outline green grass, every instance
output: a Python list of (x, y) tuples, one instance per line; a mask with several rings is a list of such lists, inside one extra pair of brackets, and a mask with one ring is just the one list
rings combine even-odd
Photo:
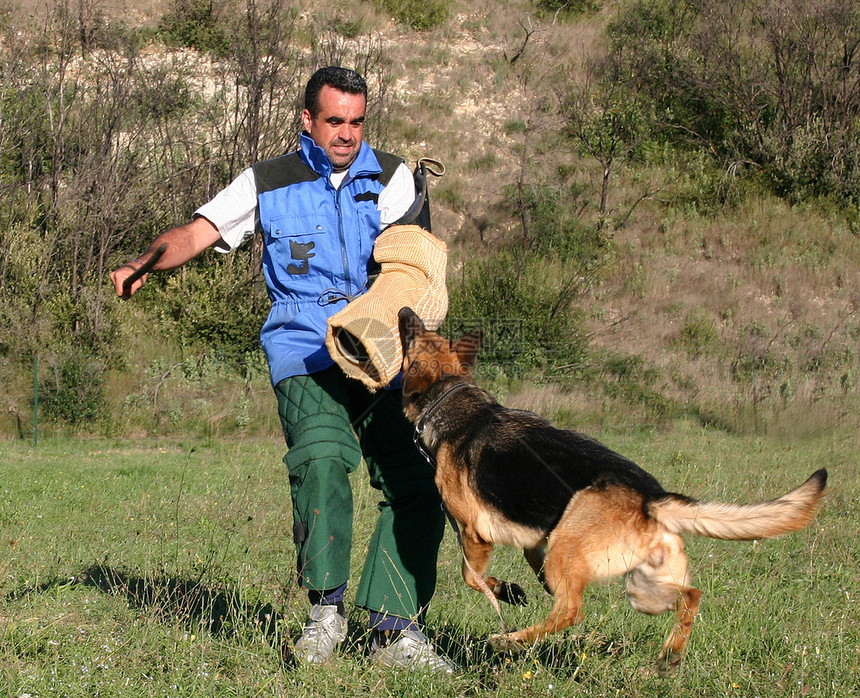
[[(684, 422), (662, 432), (644, 430), (602, 434), (603, 441), (646, 466), (670, 488), (693, 496), (747, 501), (770, 498), (799, 483), (817, 467), (829, 467), (831, 491), (824, 509), (808, 531), (768, 542), (735, 543), (689, 538), (688, 548), (697, 583), (705, 595), (686, 663), (676, 679), (660, 679), (641, 671), (653, 662), (672, 620), (668, 616), (648, 618), (629, 609), (617, 580), (588, 590), (585, 621), (577, 631), (555, 636), (517, 657), (493, 655), (483, 640), (499, 623), (485, 598), (465, 587), (458, 575), (458, 552), (453, 535), (447, 531), (439, 564), (439, 587), (427, 621), (438, 642), (466, 670), (452, 679), (376, 669), (364, 660), (364, 612), (350, 608), (351, 644), (324, 670), (284, 666), (280, 647), (297, 636), (306, 610), (303, 596), (295, 590), (288, 486), (278, 439), (183, 443), (118, 440), (45, 440), (36, 449), (23, 442), (0, 442), (0, 696), (300, 696), (497, 696), (844, 696), (860, 694), (860, 484), (857, 435), (825, 435), (809, 441), (781, 441), (733, 436)], [(546, 613), (550, 605), (517, 551), (501, 549), (494, 560), (494, 573), (522, 582), (532, 602), (526, 608), (503, 608), (507, 624), (522, 627)], [(377, 497), (361, 474), (354, 478), (357, 503), (353, 568), (356, 576), (374, 522)]]

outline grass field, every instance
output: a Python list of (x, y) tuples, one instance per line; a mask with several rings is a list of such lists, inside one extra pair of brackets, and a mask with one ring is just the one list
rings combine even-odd
[[(499, 623), (485, 598), (466, 588), (459, 578), (456, 539), (447, 531), (439, 566), (439, 587), (427, 621), (437, 641), (465, 670), (451, 679), (376, 669), (363, 658), (363, 611), (350, 609), (351, 643), (326, 669), (284, 666), (280, 647), (297, 636), (306, 608), (292, 581), (293, 556), (288, 486), (278, 439), (189, 443), (97, 440), (46, 440), (35, 448), (21, 441), (0, 443), (0, 696), (423, 696), (848, 696), (860, 694), (860, 484), (857, 434), (830, 434), (803, 441), (774, 441), (733, 435), (683, 422), (668, 430), (601, 434), (601, 439), (651, 470), (668, 488), (697, 497), (751, 501), (779, 495), (822, 466), (830, 470), (830, 493), (822, 513), (807, 531), (781, 539), (743, 544), (689, 538), (691, 563), (704, 599), (686, 663), (675, 679), (661, 679), (643, 671), (655, 659), (672, 619), (643, 617), (626, 606), (618, 580), (588, 591), (584, 624), (515, 657), (491, 654), (483, 640)], [(521, 627), (547, 611), (550, 603), (516, 551), (499, 550), (493, 570), (523, 583), (531, 602), (525, 609), (504, 608), (506, 623)], [(357, 503), (353, 567), (357, 572), (374, 521), (376, 498), (363, 475), (354, 478)]]

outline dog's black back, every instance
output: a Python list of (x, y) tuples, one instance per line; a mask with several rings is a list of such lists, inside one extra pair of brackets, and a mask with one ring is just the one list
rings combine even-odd
[[(572, 496), (584, 488), (601, 489), (610, 485), (627, 487), (643, 496), (643, 504), (667, 494), (657, 480), (633, 462), (595, 440), (576, 432), (557, 429), (546, 420), (532, 413), (504, 408), (476, 386), (452, 396), (448, 414), (457, 418), (445, 419), (440, 436), (454, 445), (457, 463), (469, 469), (470, 482), (477, 494), (511, 521), (532, 528), (548, 531), (555, 527)], [(481, 393), (482, 400), (475, 401), (475, 393)]]

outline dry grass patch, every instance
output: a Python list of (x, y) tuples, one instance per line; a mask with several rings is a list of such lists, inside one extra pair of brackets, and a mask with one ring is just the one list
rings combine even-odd
[[(669, 391), (676, 399), (696, 402), (725, 414), (736, 412), (742, 402), (751, 411), (771, 413), (766, 421), (775, 420), (774, 428), (797, 421), (780, 415), (800, 413), (822, 400), (838, 401), (856, 394), (860, 360), (856, 349), (860, 331), (860, 242), (841, 221), (822, 212), (794, 210), (772, 199), (756, 198), (716, 219), (681, 214), (658, 220), (651, 211), (643, 210), (636, 223), (616, 234), (616, 260), (600, 290), (591, 322), (595, 345), (616, 351), (632, 352), (670, 377), (684, 377), (679, 386), (697, 385), (694, 395), (685, 389)], [(839, 422), (838, 409), (816, 411)], [(822, 417), (810, 421), (818, 427)]]

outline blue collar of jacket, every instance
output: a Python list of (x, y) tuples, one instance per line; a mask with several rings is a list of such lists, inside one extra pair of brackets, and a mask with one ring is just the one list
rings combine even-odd
[[(311, 169), (328, 180), (333, 171), (333, 166), (327, 154), (313, 139), (307, 132), (303, 131), (300, 136), (300, 145), (301, 157)], [(353, 179), (357, 177), (377, 175), (383, 171), (372, 149), (366, 142), (362, 141), (358, 155), (349, 168), (348, 179)]]

